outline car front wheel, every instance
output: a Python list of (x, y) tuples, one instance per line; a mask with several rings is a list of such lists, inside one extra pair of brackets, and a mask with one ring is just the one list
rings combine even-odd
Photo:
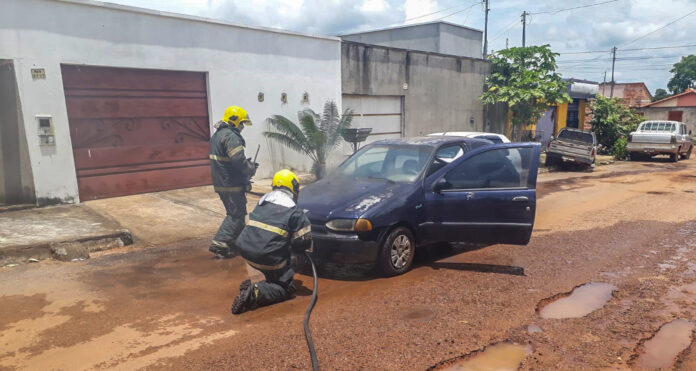
[(404, 227), (397, 227), (391, 231), (384, 241), (381, 247), (378, 264), (380, 271), (387, 276), (393, 276), (405, 273), (410, 267), (413, 261), (415, 250), (415, 241), (410, 230)]

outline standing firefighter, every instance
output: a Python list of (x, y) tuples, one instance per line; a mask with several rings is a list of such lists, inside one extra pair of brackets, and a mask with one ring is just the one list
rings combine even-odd
[(272, 183), (273, 190), (262, 197), (254, 210), (249, 216), (249, 222), (240, 235), (236, 243), (240, 250), (241, 254), (250, 266), (259, 270), (264, 274), (266, 280), (252, 284), (248, 279), (240, 283), (240, 291), (232, 306), (232, 313), (237, 314), (263, 306), (269, 305), (289, 299), (295, 291), (293, 281), (294, 271), (290, 264), (292, 251), (301, 252), (311, 247), (310, 222), (303, 211), (297, 208), (296, 204), (300, 185), (296, 175), (288, 170), (281, 170), (274, 175)]
[(252, 125), (245, 109), (235, 106), (230, 106), (225, 110), (222, 120), (215, 125), (217, 129), (210, 141), (210, 155), (212, 179), (215, 192), (217, 192), (223, 203), (226, 211), (226, 216), (214, 238), (209, 250), (219, 258), (230, 258), (238, 255), (234, 242), (244, 226), (245, 217), (247, 213), (245, 191), (250, 183), (250, 179), (255, 173), (258, 165), (245, 157), (244, 150), (245, 142), (241, 135), (245, 125)]

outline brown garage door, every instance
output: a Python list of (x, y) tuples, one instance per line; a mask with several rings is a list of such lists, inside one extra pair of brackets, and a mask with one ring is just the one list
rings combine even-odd
[(202, 185), (211, 183), (208, 155), (208, 146), (210, 135), (208, 120), (206, 78), (204, 73), (62, 65), (62, 73), (73, 149), (78, 181), (80, 198), (87, 200)]

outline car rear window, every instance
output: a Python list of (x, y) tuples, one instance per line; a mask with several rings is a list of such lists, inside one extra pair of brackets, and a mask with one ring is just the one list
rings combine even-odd
[(563, 130), (558, 134), (558, 138), (561, 139), (571, 140), (589, 143), (593, 143), (593, 138), (591, 134), (586, 132), (574, 131), (567, 130)]
[(673, 132), (675, 129), (675, 123), (655, 122), (647, 122), (643, 123), (640, 130), (642, 131), (661, 132)]

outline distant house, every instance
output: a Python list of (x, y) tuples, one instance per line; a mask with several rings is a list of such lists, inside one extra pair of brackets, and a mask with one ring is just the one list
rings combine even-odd
[(541, 118), (538, 122), (535, 129), (536, 135), (542, 143), (547, 143), (551, 136), (557, 134), (561, 129), (566, 127), (586, 130), (590, 130), (588, 111), (589, 113), (589, 103), (598, 92), (600, 85), (596, 82), (571, 78), (565, 80), (569, 82), (568, 93), (572, 99), (572, 102), (551, 107)]
[[(614, 83), (613, 96), (614, 98), (620, 98), (625, 105), (629, 107), (639, 107), (649, 103), (652, 101), (652, 96), (644, 82), (635, 82), (633, 83)], [(612, 96), (612, 91), (611, 83), (601, 83), (599, 86), (599, 94), (605, 97), (609, 97)]]
[(688, 89), (682, 93), (644, 105), (636, 110), (643, 114), (646, 119), (657, 120), (667, 120), (680, 121), (686, 123), (688, 128), (692, 133), (696, 133), (696, 89)]

